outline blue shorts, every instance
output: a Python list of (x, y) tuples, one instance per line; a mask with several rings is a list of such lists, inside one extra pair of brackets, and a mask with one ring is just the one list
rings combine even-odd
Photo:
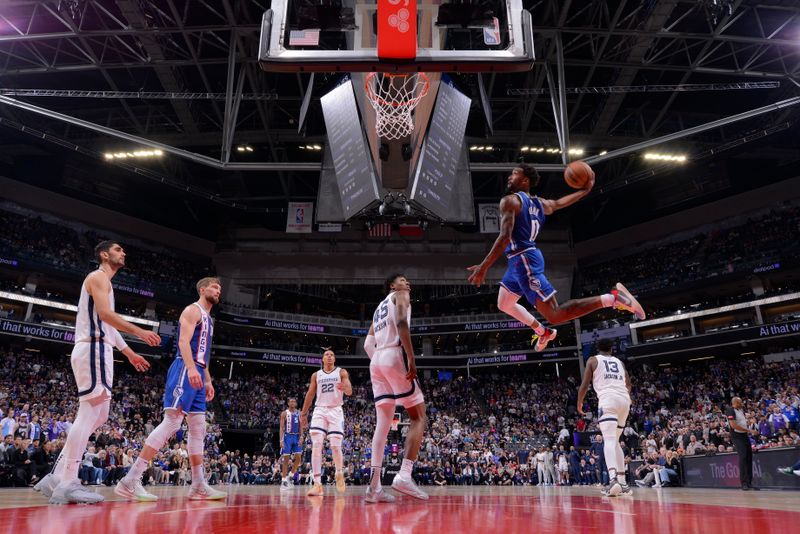
[[(164, 408), (180, 409), (185, 413), (202, 413), (206, 412), (206, 397), (205, 388), (198, 389), (194, 389), (189, 382), (187, 370), (185, 366), (182, 358), (176, 358), (170, 367), (168, 371), (164, 397)], [(200, 375), (205, 386), (205, 370), (197, 364), (196, 368)]]
[(500, 283), (504, 287), (510, 292), (518, 296), (524, 296), (531, 305), (535, 305), (537, 300), (546, 301), (552, 297), (556, 292), (544, 274), (544, 259), (539, 249), (532, 249), (516, 256), (509, 258), (507, 270)]
[(299, 442), (300, 438), (298, 434), (284, 434), (284, 440), (281, 451), (281, 455), (287, 455), (298, 454), (302, 453), (302, 449)]

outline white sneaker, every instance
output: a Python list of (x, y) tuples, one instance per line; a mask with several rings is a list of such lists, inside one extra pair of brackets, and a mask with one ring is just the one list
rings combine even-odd
[(421, 490), (414, 481), (410, 477), (406, 477), (400, 474), (395, 476), (391, 486), (393, 490), (397, 491), (418, 499), (424, 500), (428, 500), (429, 498), (428, 494)]
[(281, 482), (280, 490), (283, 491), (290, 491), (292, 488), (288, 479), (283, 479)]
[(616, 481), (605, 487), (601, 492), (604, 496), (615, 497), (619, 496), (622, 492), (622, 486)]
[(71, 503), (86, 504), (94, 504), (104, 501), (104, 497), (97, 493), (89, 491), (83, 488), (79, 479), (76, 478), (66, 484), (61, 484), (55, 488), (49, 501), (50, 504), (67, 504)]
[(391, 503), (395, 502), (396, 498), (381, 488), (377, 490), (373, 490), (371, 486), (367, 488), (365, 500), (368, 503)]
[(616, 287), (616, 291), (611, 291), (615, 296), (615, 307), (618, 309), (626, 310), (634, 314), (640, 320), (644, 320), (646, 315), (642, 307), (635, 297), (627, 290), (623, 284), (617, 282)]
[(145, 502), (150, 502), (157, 501), (158, 497), (146, 491), (143, 486), (140, 479), (132, 482), (127, 480), (127, 477), (123, 477), (116, 485), (114, 491), (115, 494), (127, 499)]
[(199, 485), (192, 485), (188, 495), (189, 500), (221, 500), (227, 498), (227, 493), (215, 490), (206, 483)]
[(60, 483), (60, 479), (53, 473), (49, 473), (38, 482), (33, 488), (35, 491), (40, 492), (49, 499), (52, 495), (54, 490)]

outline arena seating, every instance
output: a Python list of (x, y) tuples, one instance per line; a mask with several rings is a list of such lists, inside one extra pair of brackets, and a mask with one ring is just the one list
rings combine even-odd
[[(520, 368), (473, 372), (471, 378), (458, 374), (452, 380), (420, 379), (427, 399), (430, 422), (415, 473), (419, 482), (431, 484), (538, 484), (535, 455), (544, 447), (554, 449), (556, 467), (562, 454), (566, 457), (565, 483), (591, 484), (603, 481), (598, 447), (570, 452), (576, 434), (596, 431), (593, 420), (577, 418), (575, 406), (578, 377), (555, 378), (536, 374), (532, 366), (530, 373)], [(655, 462), (665, 462), (668, 450), (680, 456), (727, 450), (731, 447), (721, 409), (734, 391), (747, 399), (751, 427), (759, 431), (753, 447), (800, 446), (798, 431), (800, 361), (764, 364), (760, 359), (741, 359), (734, 361), (713, 360), (678, 366), (629, 366), (635, 387), (631, 416), (622, 441), (630, 458), (653, 457)], [(0, 429), (13, 435), (0, 446), (0, 462), (11, 475), (1, 482), (23, 485), (46, 472), (57, 454), (77, 408), (68, 359), (61, 354), (45, 354), (10, 348), (0, 350)], [(215, 379), (217, 398), (210, 413), (211, 429), (206, 445), (212, 482), (275, 483), (281, 478), (273, 449), (228, 451), (222, 431), (267, 430), (274, 440), (278, 417), (289, 395), (303, 398), (312, 368), (272, 368), (253, 377), (244, 373)], [(109, 421), (92, 439), (94, 450), (87, 453), (81, 473), (87, 483), (112, 483), (123, 474), (153, 426), (160, 420), (165, 364), (159, 361), (149, 373), (134, 376), (124, 363), (116, 365), (114, 398)], [(368, 471), (374, 414), (368, 377), (364, 370), (351, 370), (354, 392), (345, 404), (346, 432), (344, 446), (350, 483), (361, 483)], [(145, 479), (152, 483), (186, 483), (188, 474), (181, 442), (185, 434), (185, 427), (155, 460)], [(15, 466), (15, 448), (29, 448), (29, 456), (37, 460), (28, 467)], [(384, 454), (393, 459), (392, 444), (402, 444), (402, 428), (391, 436)], [(309, 469), (305, 463), (296, 481), (306, 481)], [(23, 441), (32, 433), (42, 436), (38, 444)]]

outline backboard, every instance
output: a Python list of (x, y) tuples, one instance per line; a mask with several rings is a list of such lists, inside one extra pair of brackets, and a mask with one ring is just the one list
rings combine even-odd
[(263, 16), (259, 52), (259, 62), (264, 70), (282, 72), (506, 72), (531, 70), (535, 58), (530, 13), (522, 8), (522, 0), (272, 0), (271, 7)]

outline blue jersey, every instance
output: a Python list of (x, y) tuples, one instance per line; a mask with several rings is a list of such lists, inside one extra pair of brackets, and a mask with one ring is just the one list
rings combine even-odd
[[(198, 304), (194, 303), (201, 310), (201, 317), (195, 327), (190, 343), (192, 358), (196, 364), (203, 368), (207, 367), (210, 356), (211, 343), (213, 335), (213, 323), (211, 318), (207, 312)], [(177, 357), (181, 359), (180, 346), (180, 333), (179, 333)]]
[(285, 423), (284, 434), (300, 434), (300, 412), (296, 410), (293, 412), (287, 409), (286, 414)]
[(510, 243), (505, 251), (506, 256), (510, 258), (526, 251), (531, 250), (536, 248), (535, 240), (541, 227), (545, 221), (545, 214), (541, 200), (536, 197), (531, 197), (526, 192), (522, 191), (516, 193), (522, 204), (520, 212), (516, 215)]

